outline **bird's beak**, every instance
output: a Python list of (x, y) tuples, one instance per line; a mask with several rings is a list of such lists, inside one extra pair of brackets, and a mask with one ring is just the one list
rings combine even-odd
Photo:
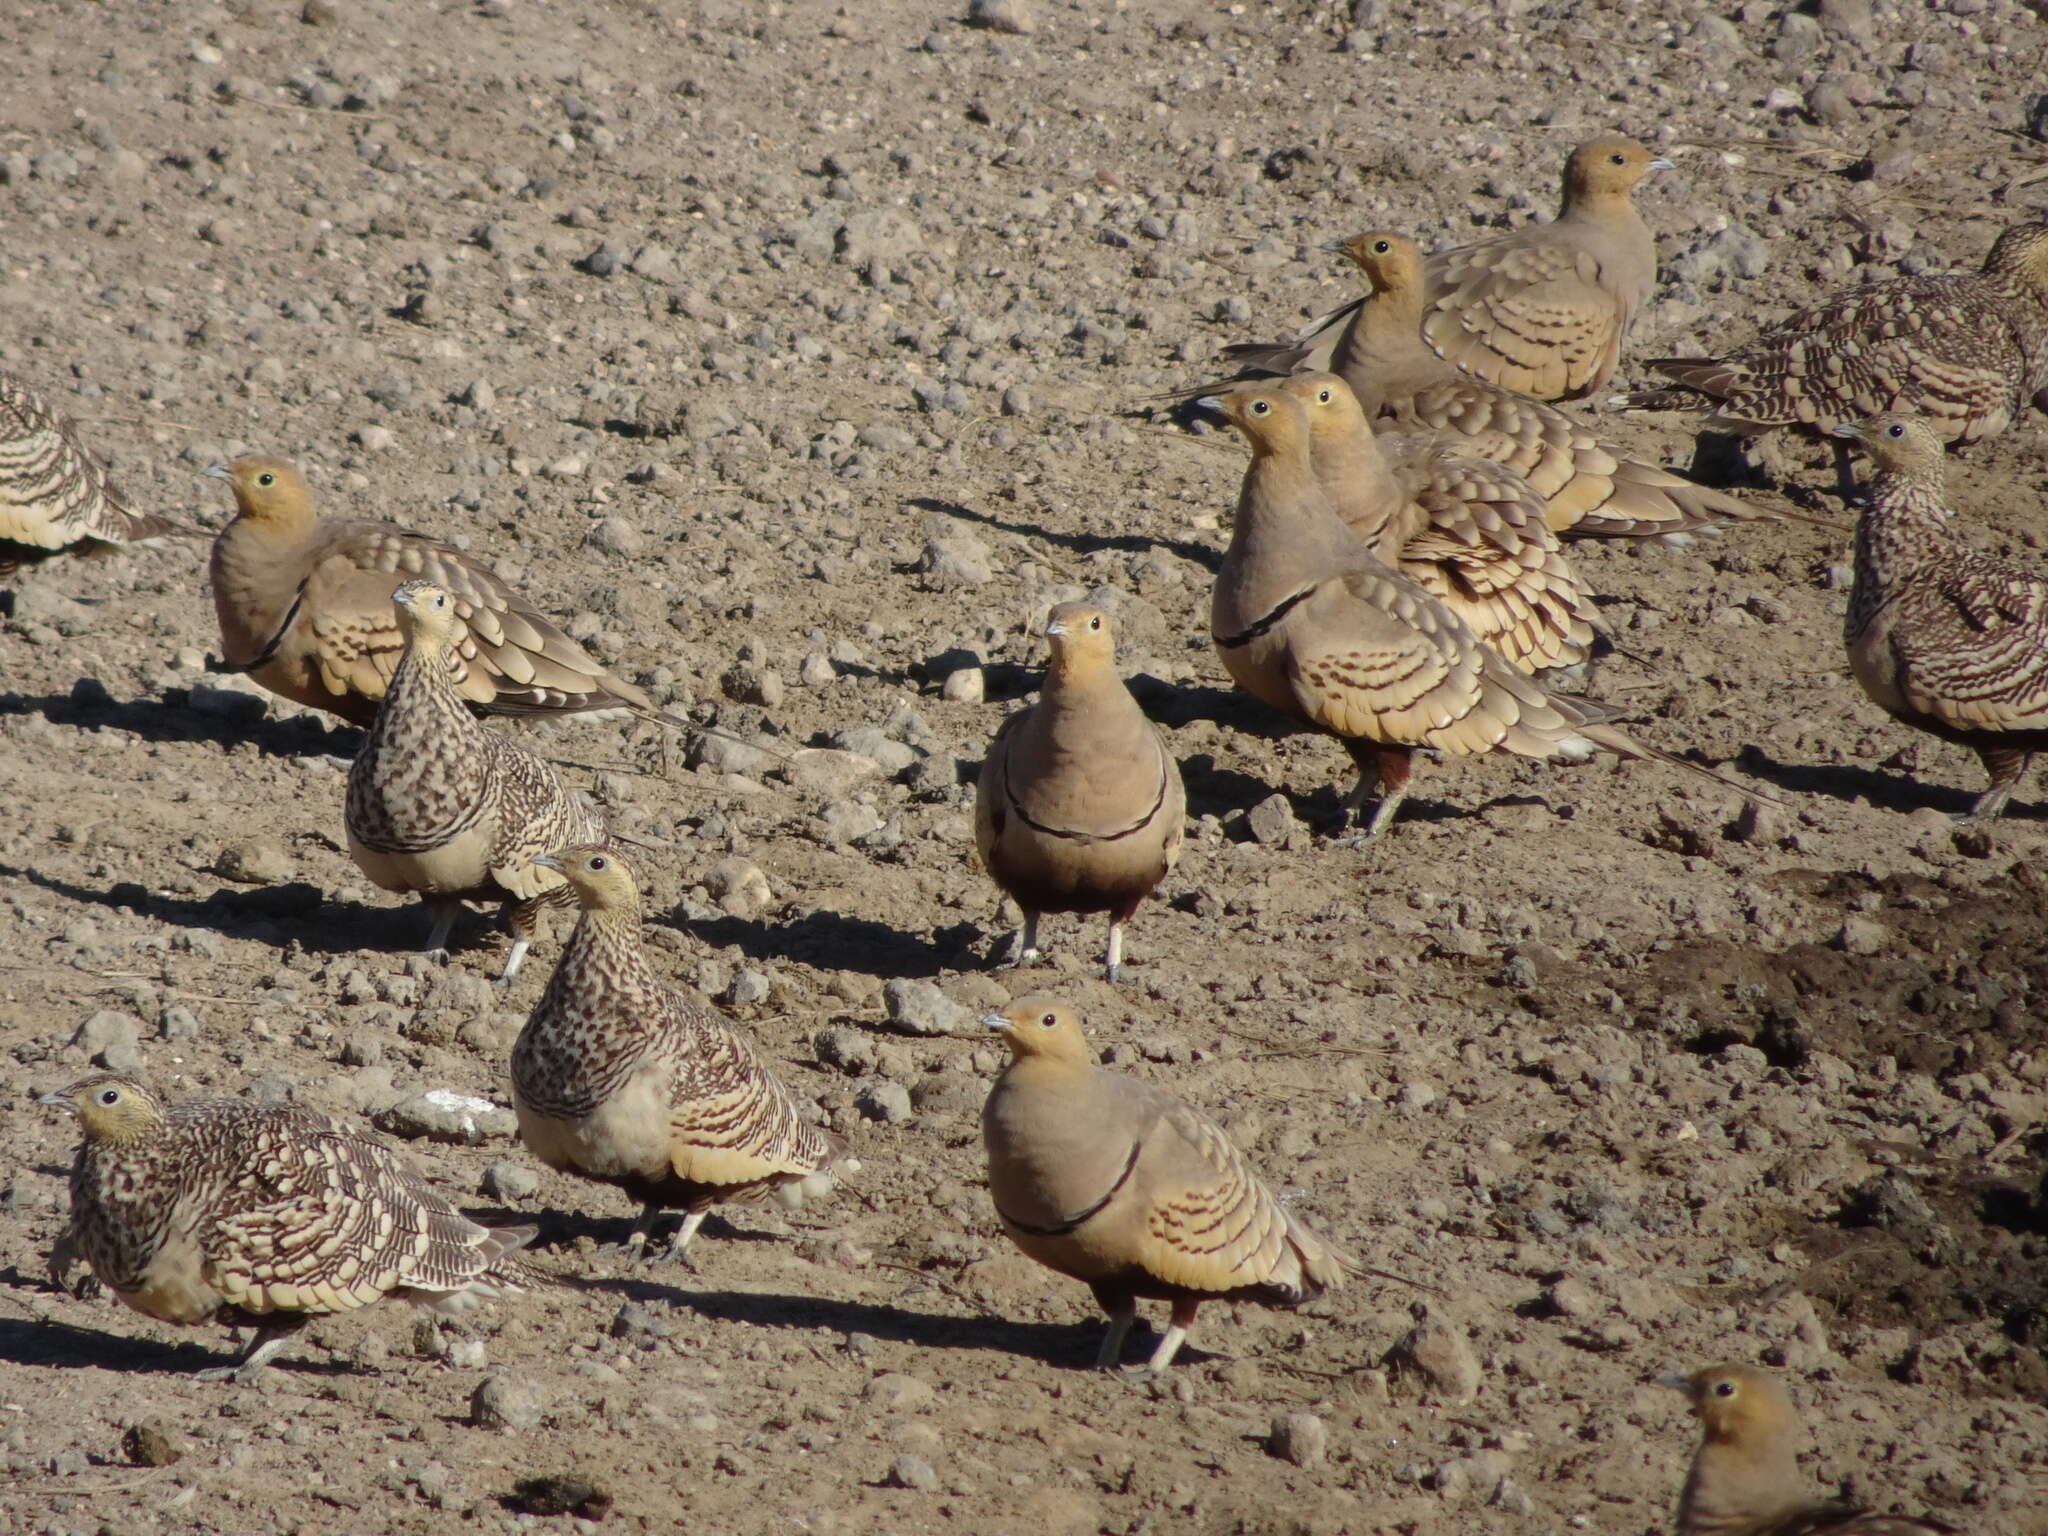
[(1001, 1013), (991, 1012), (983, 1017), (981, 1021), (983, 1027), (994, 1032), (1005, 1032), (1011, 1027), (1011, 1021)]
[(1340, 239), (1334, 239), (1323, 243), (1320, 247), (1325, 252), (1342, 255), (1348, 255), (1348, 242)]
[(1045, 626), (1044, 633), (1045, 637), (1061, 637), (1067, 635), (1070, 631), (1063, 623), (1051, 622)]
[(37, 1099), (38, 1104), (69, 1109), (76, 1108), (71, 1097), (65, 1090), (54, 1090), (39, 1095)]
[(200, 471), (203, 476), (228, 481), (231, 477), (227, 464), (217, 462)]
[(532, 856), (530, 860), (531, 864), (560, 872), (565, 872), (564, 866), (560, 853), (543, 853)]
[(1863, 428), (1857, 423), (1842, 423), (1830, 428), (1830, 434), (1838, 437), (1859, 440), (1864, 437)]
[(1653, 159), (1648, 163), (1647, 170), (1652, 172), (1672, 170), (1676, 168), (1675, 163), (1666, 157), (1660, 156)]
[(1687, 1375), (1678, 1373), (1665, 1373), (1650, 1378), (1651, 1384), (1690, 1394), (1691, 1382)]
[(1198, 397), (1191, 403), (1198, 408), (1211, 411), (1220, 414), (1224, 414), (1224, 397), (1217, 395)]

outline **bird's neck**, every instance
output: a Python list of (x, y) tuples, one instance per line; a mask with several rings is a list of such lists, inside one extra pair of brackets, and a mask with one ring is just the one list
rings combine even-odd
[(1855, 590), (1852, 602), (1852, 619), (1877, 605), (1896, 582), (1947, 558), (1958, 538), (1938, 475), (1880, 472), (1869, 486), (1870, 501), (1858, 521), (1854, 552)]
[(1708, 1441), (1700, 1447), (1681, 1495), (1677, 1523), (1678, 1536), (1744, 1536), (1814, 1502), (1802, 1483), (1790, 1437), (1774, 1436), (1760, 1446)]
[(646, 961), (640, 933), (641, 917), (637, 907), (618, 906), (602, 908), (584, 908), (545, 991), (541, 1009), (548, 1012), (558, 1003), (567, 1011), (604, 1005), (607, 1000), (641, 986), (653, 988), (658, 985)]
[(462, 736), (483, 730), (471, 714), (456, 684), (456, 656), (444, 638), (415, 636), (402, 654), (370, 734), (374, 741), (409, 719), (416, 720), (429, 714), (442, 716)]
[(1323, 433), (1315, 443), (1313, 467), (1317, 483), (1335, 515), (1359, 541), (1371, 548), (1409, 500), (1396, 481), (1384, 455), (1370, 430), (1361, 420), (1353, 430), (1334, 430)]
[(1218, 581), (1212, 612), (1212, 629), (1220, 638), (1257, 621), (1298, 591), (1355, 563), (1365, 552), (1327, 501), (1302, 450), (1285, 453), (1263, 453), (1254, 458), (1242, 486), (1230, 543)]
[(1560, 201), (1557, 222), (1571, 221), (1609, 224), (1632, 221), (1641, 222), (1629, 193), (1605, 189), (1592, 189), (1577, 191), (1567, 188)]

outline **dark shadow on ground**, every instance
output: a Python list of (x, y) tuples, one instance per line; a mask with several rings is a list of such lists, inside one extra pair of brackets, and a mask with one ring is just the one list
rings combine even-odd
[(210, 714), (195, 709), (180, 695), (119, 701), (107, 697), (96, 685), (81, 684), (73, 693), (33, 696), (0, 692), (0, 714), (37, 714), (54, 724), (79, 728), (116, 729), (154, 743), (208, 742), (227, 748), (251, 743), (266, 757), (337, 756), (353, 759), (363, 739), (363, 732), (343, 724), (327, 725), (313, 715), (301, 715), (288, 719)]
[(949, 500), (926, 497), (911, 498), (906, 505), (923, 511), (934, 512), (987, 527), (1027, 537), (1084, 555), (1105, 549), (1139, 553), (1158, 547), (1212, 572), (1221, 568), (1222, 552), (1210, 546), (1173, 539), (1160, 539), (1140, 534), (1118, 533), (1086, 534), (1063, 533), (1029, 521), (1005, 519)]

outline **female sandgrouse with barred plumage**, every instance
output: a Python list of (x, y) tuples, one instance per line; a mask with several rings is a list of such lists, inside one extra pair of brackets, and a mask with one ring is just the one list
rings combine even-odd
[(536, 1234), (532, 1227), (489, 1229), (463, 1216), (417, 1166), (396, 1149), (303, 1107), (215, 1097), (167, 1104), (141, 1082), (101, 1073), (41, 1097), (76, 1114), (83, 1137), (72, 1172), (70, 1225), (52, 1260), (52, 1274), (62, 1285), (74, 1258), (83, 1258), (99, 1281), (136, 1312), (168, 1323), (252, 1325), (258, 1332), (239, 1363), (198, 1372), (201, 1380), (247, 1375), (271, 1360), (306, 1321), (395, 1298), (447, 1312), (530, 1289), (545, 1277), (517, 1254)]
[(158, 536), (196, 532), (171, 520), (130, 510), (114, 487), (104, 467), (80, 442), (74, 424), (56, 412), (44, 397), (17, 376), (0, 369), (0, 579), (11, 578), (18, 569), (69, 551), (104, 549)]
[(569, 906), (573, 901), (558, 872), (533, 864), (533, 856), (566, 843), (601, 841), (607, 833), (602, 816), (583, 796), (569, 788), (553, 765), (480, 724), (457, 689), (459, 617), (451, 594), (429, 582), (412, 580), (392, 594), (408, 643), (349, 777), (345, 813), (349, 852), (363, 873), (385, 890), (421, 894), (435, 918), (427, 949), (442, 952), (463, 900), (501, 902), (514, 940), (500, 981), (513, 982), (530, 946), (542, 906)]
[(1944, 495), (1944, 452), (1936, 430), (1914, 417), (1882, 416), (1835, 432), (1862, 445), (1876, 465), (1869, 500), (1858, 522), (1852, 594), (1844, 629), (1851, 671), (1871, 700), (1903, 723), (1977, 752), (1992, 780), (1964, 819), (1994, 818), (2002, 813), (2036, 752), (2048, 748), (2048, 575), (1976, 552), (1960, 537)]
[(681, 1208), (686, 1216), (661, 1260), (681, 1260), (713, 1204), (779, 1193), (790, 1202), (829, 1190), (837, 1173), (857, 1170), (843, 1139), (808, 1122), (790, 1093), (728, 1020), (666, 986), (650, 968), (641, 941), (642, 904), (631, 871), (609, 847), (580, 845), (543, 857), (540, 862), (564, 876), (582, 908), (577, 927), (512, 1052), (511, 1075), (521, 1138), (530, 1152), (555, 1169), (621, 1188), (644, 1204), (642, 1215), (622, 1250), (637, 1257), (663, 1211)]

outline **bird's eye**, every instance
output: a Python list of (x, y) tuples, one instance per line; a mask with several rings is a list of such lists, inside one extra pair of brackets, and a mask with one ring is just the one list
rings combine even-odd
[(1053, 1029), (1057, 1023), (1057, 1015), (1051, 1011), (1041, 1015), (1039, 1022), (1042, 1028)]
[(1250, 409), (1251, 413), (1255, 415), (1266, 415), (1270, 409), (1269, 403), (1263, 400), (1252, 402)]
[(104, 1107), (113, 1107), (121, 1101), (120, 1089), (110, 1086), (101, 1090), (97, 1097), (99, 1104)]
[(1318, 403), (1327, 404), (1331, 402), (1333, 398), (1332, 392), (1326, 388), (1318, 390), (1317, 399)]
[(1625, 155), (1617, 151), (1610, 156), (1610, 164), (1617, 166), (1621, 166), (1625, 164)]
[(1901, 424), (1895, 423), (1887, 426), (1886, 433), (1890, 438), (1898, 439), (1904, 437), (1904, 430)]
[(1716, 1396), (1724, 1398), (1734, 1397), (1737, 1391), (1736, 1385), (1729, 1380), (1716, 1383), (1713, 1390)]
[(1091, 631), (1099, 631), (1102, 627), (1102, 619), (1099, 616), (1090, 618), (1089, 627)]
[(608, 867), (608, 860), (601, 854), (591, 856), (587, 861), (587, 868), (594, 872), (601, 872)]
[(276, 478), (275, 473), (265, 472), (258, 475), (257, 482), (261, 487), (269, 487), (274, 485)]
[(1374, 253), (1383, 255), (1391, 253), (1391, 243), (1384, 239), (1373, 242), (1372, 249)]

